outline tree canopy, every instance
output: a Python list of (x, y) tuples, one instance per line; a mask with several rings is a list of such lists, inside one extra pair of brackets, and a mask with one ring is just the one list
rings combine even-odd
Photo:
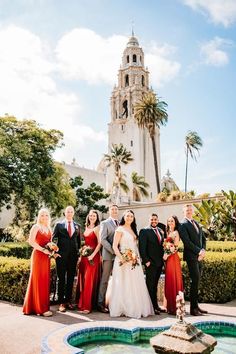
[(10, 207), (13, 202), (16, 207), (16, 215), (20, 216), (22, 209), (27, 219), (33, 220), (38, 210), (42, 206), (48, 206), (53, 214), (58, 214), (66, 205), (75, 203), (74, 193), (69, 183), (69, 177), (62, 165), (55, 163), (52, 156), (56, 149), (62, 146), (63, 135), (60, 131), (52, 129), (48, 130), (42, 128), (33, 120), (17, 120), (14, 116), (0, 117), (0, 209), (3, 205)]

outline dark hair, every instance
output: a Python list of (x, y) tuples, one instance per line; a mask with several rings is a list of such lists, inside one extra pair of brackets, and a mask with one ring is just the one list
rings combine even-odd
[[(173, 218), (175, 221), (175, 226), (174, 231), (179, 229), (179, 227), (180, 223), (177, 216), (175, 215), (170, 216), (168, 219)], [(169, 228), (168, 221), (167, 219), (167, 224), (166, 231), (167, 233), (169, 232)]]
[(118, 205), (114, 204), (110, 204), (109, 207), (110, 210), (112, 207), (117, 207), (118, 210)]
[(124, 218), (126, 214), (127, 213), (129, 212), (133, 214), (134, 218), (134, 219), (130, 226), (131, 226), (131, 228), (136, 236), (138, 237), (137, 226), (135, 216), (133, 211), (131, 210), (126, 210), (123, 214), (121, 220), (120, 219), (120, 224), (121, 226), (125, 224), (125, 218)]
[(155, 213), (153, 213), (149, 216), (152, 217), (154, 216), (158, 218), (158, 215)]
[(90, 224), (89, 217), (89, 213), (91, 212), (96, 214), (97, 216), (97, 218), (95, 222), (95, 227), (100, 224), (99, 216), (97, 211), (93, 209), (91, 209), (86, 217), (85, 225), (87, 228)]

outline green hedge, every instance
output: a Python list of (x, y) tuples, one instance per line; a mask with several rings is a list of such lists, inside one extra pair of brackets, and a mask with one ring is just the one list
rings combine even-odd
[[(201, 302), (212, 303), (224, 303), (232, 300), (236, 298), (236, 251), (226, 253), (222, 252), (207, 252), (206, 258), (203, 262), (203, 266), (202, 273), (199, 290), (199, 299)], [(189, 274), (186, 263), (182, 261), (182, 269), (184, 281), (185, 295), (186, 299), (189, 299), (189, 293), (190, 283)]]
[[(19, 259), (14, 257), (0, 257), (0, 300), (10, 301), (10, 302), (19, 304), (23, 304), (28, 282), (30, 271), (30, 260)], [(55, 263), (51, 261), (51, 295), (55, 290), (55, 280), (56, 276)]]
[[(207, 251), (216, 252), (231, 252), (236, 250), (236, 242), (230, 241), (207, 241), (206, 246), (207, 244)], [(179, 252), (183, 252), (183, 245), (182, 241), (180, 241), (179, 248)]]
[(28, 259), (30, 258), (32, 251), (32, 247), (26, 242), (0, 242), (0, 256), (4, 256), (11, 257), (11, 256), (19, 258)]

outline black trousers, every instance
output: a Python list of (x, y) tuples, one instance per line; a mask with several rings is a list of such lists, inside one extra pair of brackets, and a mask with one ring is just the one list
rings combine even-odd
[(157, 266), (151, 264), (149, 267), (146, 267), (146, 283), (149, 293), (154, 309), (156, 309), (159, 307), (157, 301), (157, 289), (158, 283), (162, 270), (162, 266), (157, 267)]
[(191, 310), (199, 308), (198, 307), (198, 294), (200, 278), (201, 277), (202, 265), (198, 260), (186, 260), (187, 263), (190, 275), (190, 308)]
[(63, 254), (62, 257), (58, 257), (56, 260), (57, 267), (58, 285), (58, 301), (60, 304), (63, 303), (71, 302), (72, 296), (73, 284), (76, 271), (76, 267), (78, 258), (77, 256), (73, 256), (63, 257)]

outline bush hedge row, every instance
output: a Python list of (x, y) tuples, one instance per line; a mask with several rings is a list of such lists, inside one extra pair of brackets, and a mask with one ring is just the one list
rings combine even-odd
[(4, 256), (11, 257), (11, 256), (24, 259), (29, 259), (31, 255), (32, 251), (32, 247), (26, 242), (0, 242), (0, 256)]
[[(23, 304), (24, 299), (27, 288), (28, 281), (30, 273), (30, 260), (26, 259), (19, 259), (15, 257), (0, 257), (0, 300), (10, 301), (10, 302), (19, 304)], [(51, 261), (51, 295), (55, 290), (55, 280), (56, 276), (55, 265), (54, 261)]]
[[(201, 302), (225, 303), (236, 298), (236, 251), (228, 253), (216, 252), (208, 252), (206, 259), (203, 263), (203, 273), (201, 279), (199, 291), (199, 298)], [(22, 304), (26, 291), (30, 269), (30, 260), (18, 259), (14, 257), (0, 257), (0, 299), (15, 303)], [(188, 270), (185, 262), (182, 262), (182, 267), (184, 282), (186, 299), (189, 299), (189, 288), (190, 282)], [(52, 262), (51, 268), (51, 293), (55, 292), (55, 279), (56, 275), (54, 262)]]
[[(206, 245), (207, 245), (206, 251), (216, 252), (231, 252), (235, 250), (236, 250), (236, 242), (232, 241), (207, 241)], [(182, 252), (183, 250), (183, 245), (182, 241), (180, 241), (179, 248), (179, 252)]]
[[(207, 252), (206, 258), (202, 264), (202, 273), (199, 290), (199, 299), (201, 302), (212, 303), (224, 303), (232, 300), (236, 298), (236, 251), (226, 253), (220, 252)], [(182, 269), (184, 282), (185, 294), (185, 298), (189, 299), (190, 282), (188, 269), (186, 263), (182, 261)]]
[[(10, 257), (11, 256), (19, 258), (28, 259), (30, 258), (32, 251), (32, 247), (26, 242), (19, 242), (15, 243), (11, 242), (0, 242), (0, 256), (6, 256)], [(218, 252), (230, 252), (236, 250), (236, 242), (230, 241), (208, 241), (207, 244), (207, 251)], [(179, 251), (182, 252), (183, 250), (183, 246), (182, 241), (180, 244)]]

